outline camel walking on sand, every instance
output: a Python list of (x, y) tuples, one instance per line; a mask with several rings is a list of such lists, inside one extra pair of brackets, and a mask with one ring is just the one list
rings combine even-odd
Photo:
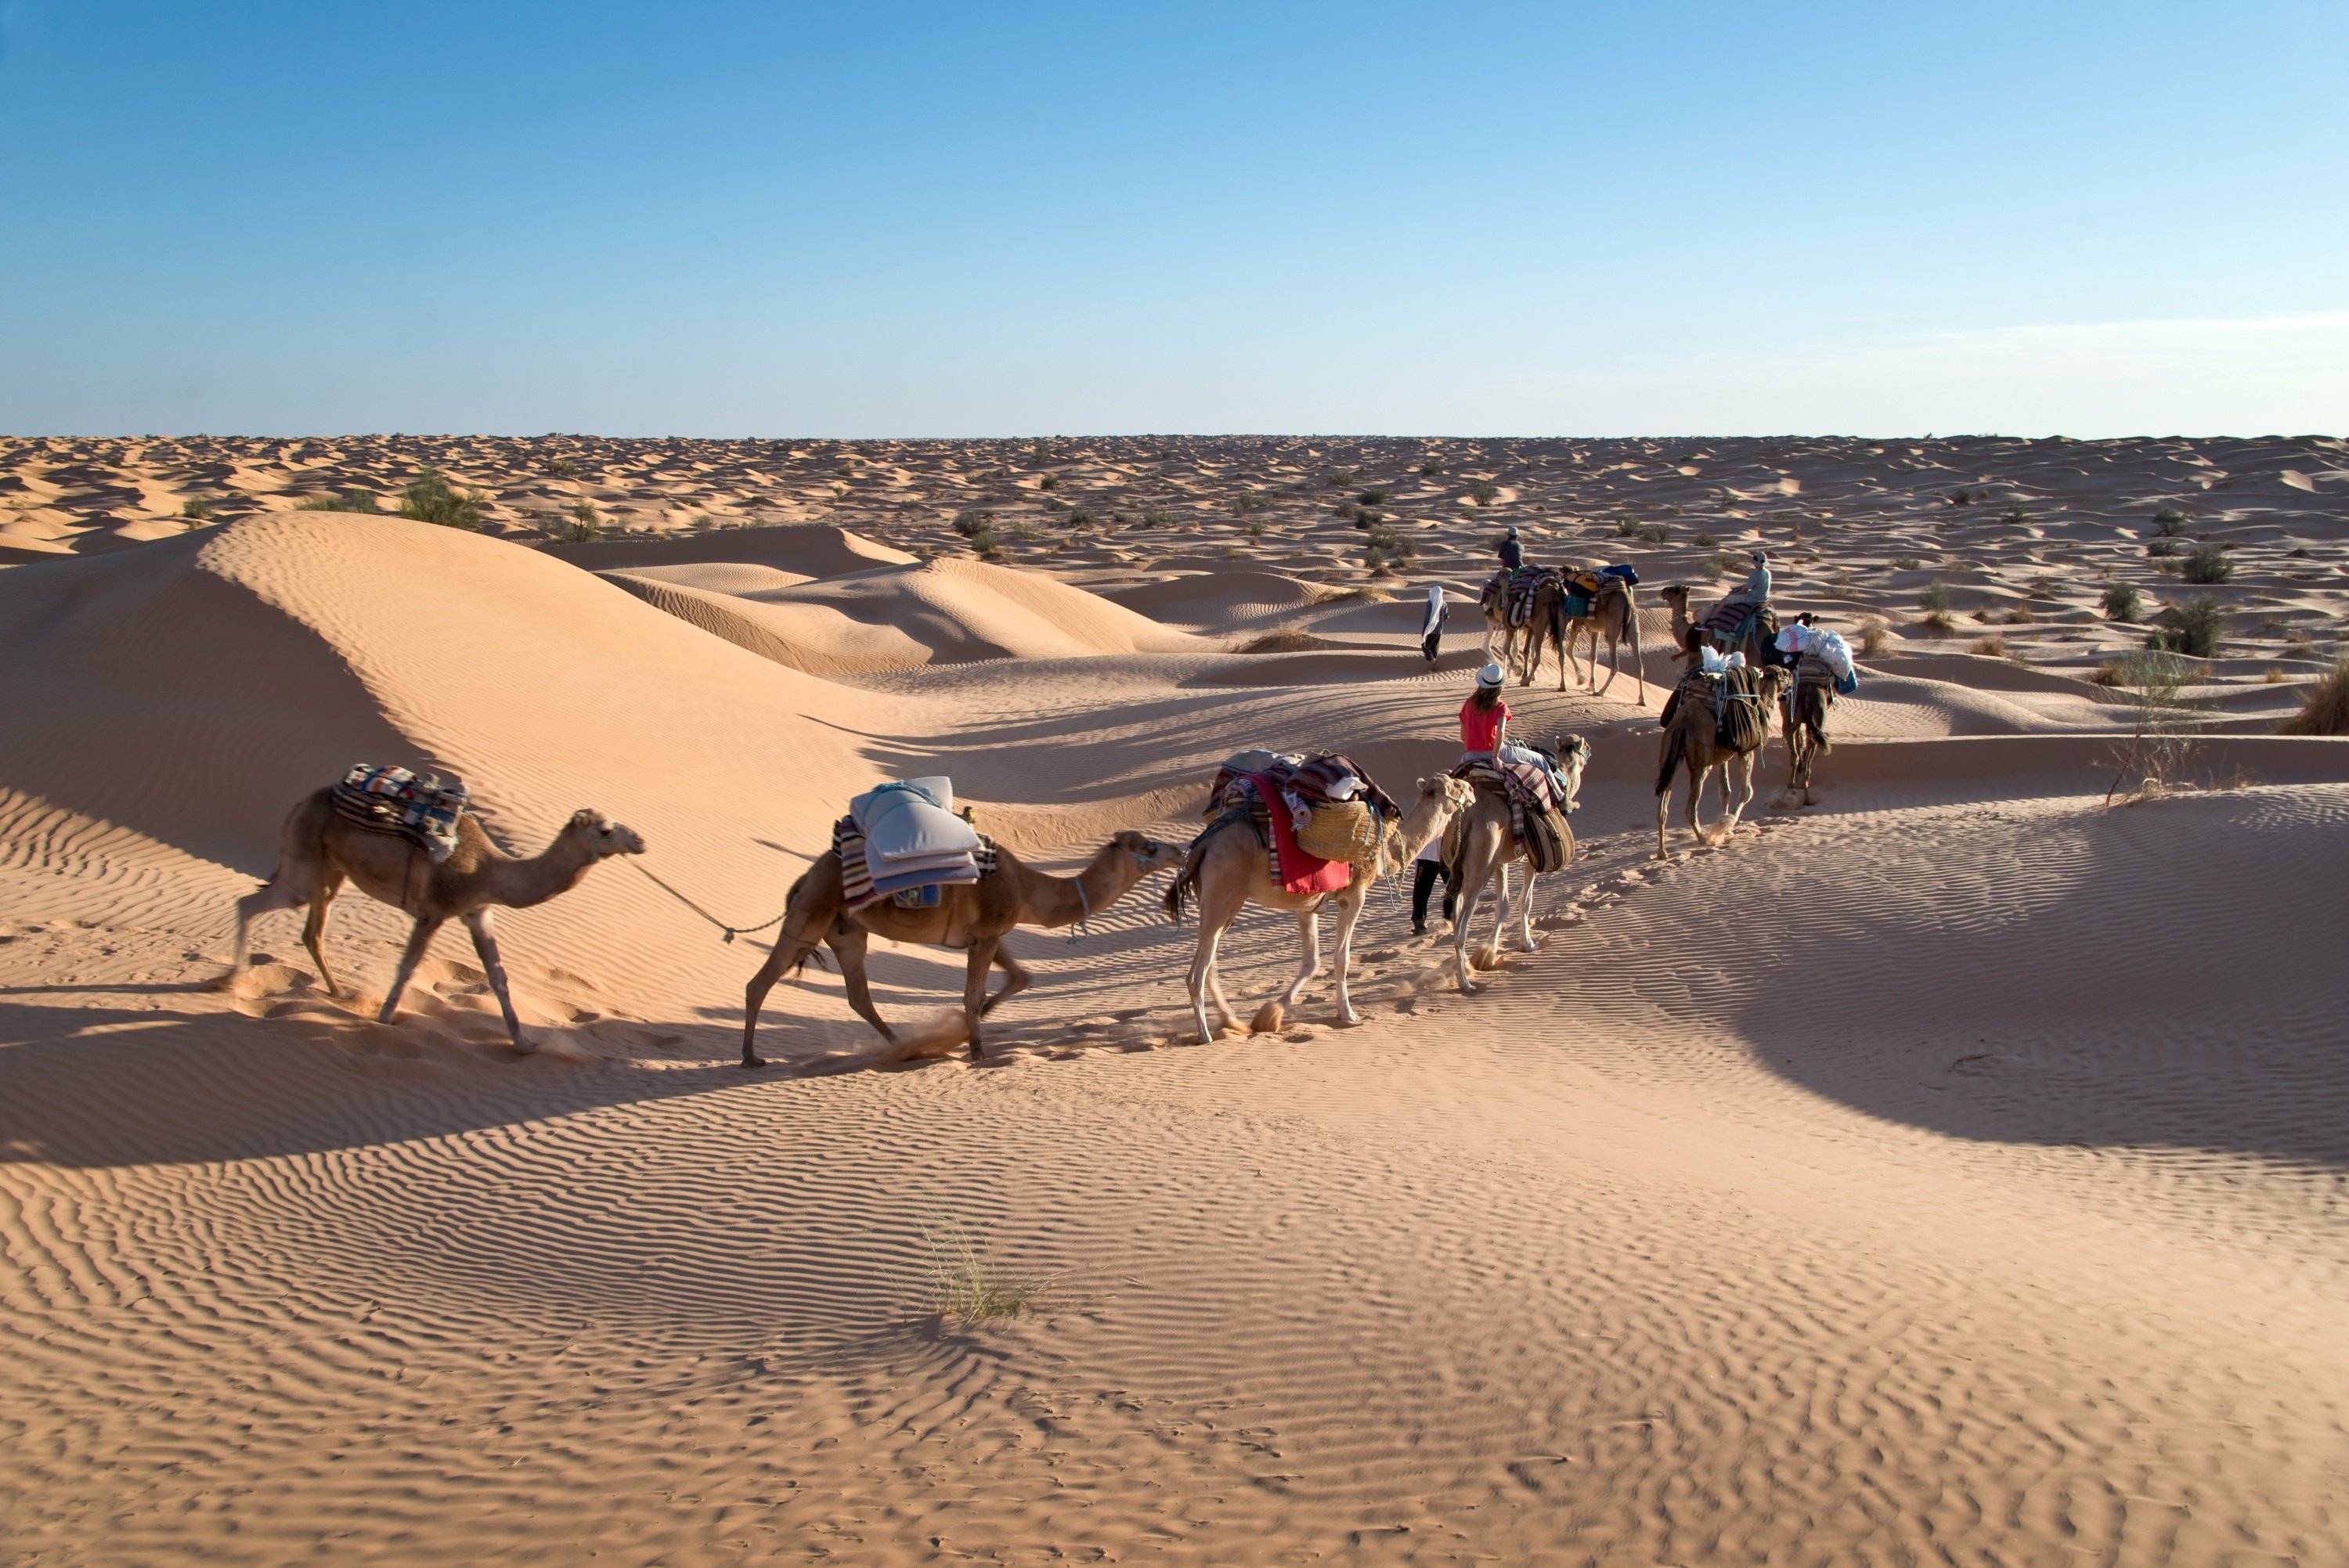
[[(1737, 645), (1723, 652), (1743, 652), (1747, 664), (1755, 667), (1775, 664), (1775, 639), (1777, 629), (1775, 613), (1767, 605), (1747, 619), (1744, 634)], [(1700, 629), (1692, 617), (1690, 603), (1691, 588), (1685, 583), (1673, 583), (1660, 590), (1660, 596), (1671, 609), (1672, 658), (1682, 662), (1691, 657), (1691, 636)], [(1717, 606), (1708, 608), (1707, 619)]]
[[(1495, 954), (1501, 950), (1512, 907), (1511, 870), (1521, 861), (1526, 866), (1523, 890), (1516, 901), (1521, 946), (1527, 953), (1538, 950), (1532, 922), (1536, 874), (1524, 845), (1514, 835), (1511, 808), (1505, 795), (1475, 789), (1473, 800), (1447, 831), (1446, 845), (1450, 884), (1458, 901), (1453, 933), (1457, 985), (1464, 994), (1475, 994), (1484, 987), (1472, 980), (1468, 933), (1478, 901), (1488, 881), (1497, 878), (1496, 915), (1493, 944)], [(1563, 736), (1554, 750), (1567, 782), (1563, 810), (1572, 811), (1592, 747), (1580, 736)], [(1567, 860), (1571, 861), (1575, 848), (1568, 828), (1566, 847)]]
[(1169, 917), (1180, 923), (1187, 897), (1196, 900), (1200, 932), (1186, 982), (1201, 1044), (1214, 1039), (1206, 1005), (1211, 996), (1224, 1024), (1239, 1026), (1215, 973), (1223, 934), (1249, 903), (1296, 914), (1301, 948), (1300, 969), (1279, 1000), (1283, 1010), (1292, 1006), (1320, 969), (1319, 915), (1325, 906), (1336, 910), (1337, 996), (1340, 1022), (1350, 1026), (1361, 1021), (1350, 997), (1351, 940), (1371, 885), (1386, 870), (1408, 864), (1456, 813), (1473, 803), (1473, 791), (1464, 781), (1440, 776), (1417, 779), (1418, 797), (1399, 825), (1388, 827), (1376, 865), (1359, 867), (1347, 887), (1327, 893), (1288, 893), (1273, 879), (1266, 846), (1242, 815), (1222, 816), (1194, 841), (1183, 867), (1163, 898)]
[[(1768, 713), (1787, 672), (1775, 665), (1758, 668), (1744, 666), (1724, 670), (1718, 677), (1731, 718), (1732, 741), (1724, 745), (1719, 738), (1719, 721), (1707, 684), (1685, 682), (1671, 700), (1655, 789), (1657, 799), (1657, 860), (1667, 859), (1666, 828), (1674, 773), (1684, 766), (1691, 784), (1686, 823), (1701, 844), (1716, 845), (1726, 841), (1754, 794), (1754, 776), (1768, 731)], [(1721, 770), (1725, 813), (1715, 832), (1708, 832), (1700, 822), (1699, 807), (1705, 781), (1716, 770)]]
[(1799, 796), (1798, 806), (1813, 804), (1810, 788), (1813, 768), (1831, 748), (1826, 730), (1828, 715), (1836, 697), (1832, 672), (1807, 659), (1796, 670), (1788, 686), (1781, 694), (1778, 705), (1789, 761), (1787, 795)]
[[(1537, 607), (1522, 626), (1513, 626), (1508, 620), (1508, 583), (1514, 573), (1504, 567), (1490, 580), (1482, 605), (1485, 629), (1481, 651), (1488, 657), (1510, 668), (1520, 668), (1528, 654), (1538, 662), (1541, 621)], [(1533, 675), (1528, 671), (1523, 673), (1523, 682), (1529, 685)]]
[[(1559, 661), (1559, 691), (1566, 691), (1569, 671), (1595, 696), (1604, 695), (1619, 674), (1622, 645), (1628, 639), (1632, 653), (1638, 706), (1644, 707), (1645, 695), (1636, 607), (1630, 585), (1617, 578), (1606, 578), (1598, 596), (1587, 602), (1586, 612), (1578, 616), (1568, 614), (1569, 588), (1563, 575), (1555, 573), (1538, 587), (1528, 620), (1521, 684), (1532, 685), (1543, 664), (1542, 642), (1545, 634)], [(1608, 637), (1610, 660), (1609, 676), (1602, 686), (1597, 679), (1597, 650), (1602, 629)], [(1574, 651), (1578, 639), (1587, 634), (1589, 649), (1588, 672), (1583, 675)]]
[(259, 914), (309, 905), (303, 939), (330, 995), (344, 995), (325, 960), (322, 943), (329, 908), (347, 878), (368, 896), (410, 913), (415, 923), (377, 1018), (387, 1025), (396, 1018), (398, 1004), (435, 934), (451, 917), (464, 921), (500, 1006), (515, 1050), (531, 1051), (512, 1003), (492, 923), (493, 907), (533, 907), (572, 889), (597, 861), (613, 855), (642, 853), (645, 843), (636, 832), (591, 810), (577, 810), (548, 848), (534, 858), (514, 858), (492, 843), (470, 810), (458, 819), (456, 845), (445, 861), (435, 864), (424, 851), (402, 836), (354, 824), (335, 810), (332, 789), (320, 789), (295, 806), (283, 829), (279, 865), (267, 883), (236, 902), (233, 957), (224, 985), (247, 968), (249, 923)]
[[(1065, 928), (1077, 925), (1108, 909), (1153, 872), (1175, 862), (1180, 851), (1133, 830), (1120, 830), (1072, 879), (1055, 876), (1030, 868), (1007, 849), (996, 845), (997, 870), (977, 882), (943, 885), (937, 905), (906, 910), (885, 899), (852, 913), (845, 909), (838, 855), (827, 849), (792, 886), (781, 934), (771, 953), (747, 985), (741, 1067), (755, 1069), (765, 1065), (753, 1047), (763, 1001), (781, 975), (804, 965), (821, 944), (835, 955), (851, 1007), (887, 1041), (897, 1038), (873, 1005), (866, 971), (868, 939), (874, 934), (903, 944), (968, 950), (963, 1019), (970, 1060), (983, 1057), (980, 1019), (1030, 983), (1030, 972), (1001, 945), (1014, 927)], [(1007, 976), (1003, 988), (988, 995), (989, 972), (999, 965)]]

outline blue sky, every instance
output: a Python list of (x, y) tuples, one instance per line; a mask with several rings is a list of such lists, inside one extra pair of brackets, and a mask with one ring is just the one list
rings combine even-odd
[(2349, 426), (2349, 8), (2339, 0), (2027, 5), (663, 5), (0, 0), (0, 433), (586, 430), (619, 434), (932, 436), (1183, 430), (1502, 434), (2344, 432)]

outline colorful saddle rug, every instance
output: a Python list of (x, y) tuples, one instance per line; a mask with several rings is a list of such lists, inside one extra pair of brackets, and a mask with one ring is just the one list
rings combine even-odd
[(1729, 599), (1713, 605), (1698, 623), (1698, 628), (1714, 646), (1725, 649), (1735, 646), (1744, 640), (1749, 626), (1758, 619), (1764, 642), (1775, 639), (1779, 625), (1774, 608), (1768, 604), (1755, 605), (1746, 601)]
[(1740, 751), (1757, 750), (1766, 738), (1769, 720), (1761, 701), (1761, 671), (1742, 665), (1716, 672), (1691, 668), (1667, 700), (1660, 716), (1660, 727), (1669, 727), (1679, 705), (1685, 700), (1705, 703), (1715, 715), (1715, 745)]
[[(1481, 792), (1499, 795), (1509, 807), (1511, 838), (1525, 852), (1532, 870), (1538, 875), (1561, 869), (1571, 857), (1572, 838), (1551, 779), (1538, 767), (1512, 760), (1490, 761), (1481, 758), (1464, 760), (1451, 770), (1453, 777), (1463, 779)], [(1457, 868), (1456, 832), (1447, 831), (1447, 862)]]
[(842, 870), (843, 908), (852, 913), (886, 899), (905, 909), (935, 908), (941, 900), (943, 886), (978, 882), (995, 874), (999, 868), (999, 850), (992, 841), (980, 834), (978, 849), (971, 853), (969, 869), (923, 872), (936, 880), (901, 887), (876, 886), (870, 866), (865, 837), (852, 816), (843, 816), (833, 824), (833, 849)]
[(336, 814), (362, 829), (402, 837), (422, 849), (434, 864), (445, 862), (457, 845), (460, 821), (468, 809), (469, 798), (465, 785), (433, 774), (420, 777), (404, 768), (354, 765), (332, 789), (331, 800)]

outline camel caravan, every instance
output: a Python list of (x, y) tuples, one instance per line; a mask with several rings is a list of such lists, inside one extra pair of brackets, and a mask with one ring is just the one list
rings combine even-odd
[[(1413, 866), (1413, 924), (1422, 935), (1433, 882), (1444, 883), (1457, 989), (1481, 991), (1474, 969), (1495, 967), (1514, 919), (1517, 945), (1534, 952), (1534, 882), (1574, 860), (1573, 810), (1593, 748), (1578, 734), (1529, 747), (1512, 736), (1505, 687), (1537, 676), (1546, 643), (1594, 696), (1611, 688), (1629, 642), (1638, 705), (1645, 706), (1632, 568), (1565, 569), (1522, 566), (1512, 539), (1481, 598), (1489, 657), (1459, 712), (1461, 760), (1447, 771), (1418, 779), (1403, 805), (1344, 754), (1246, 750), (1225, 759), (1209, 786), (1202, 831), (1180, 847), (1132, 829), (1113, 833), (1072, 877), (1043, 873), (981, 833), (945, 776), (887, 780), (849, 801), (825, 848), (790, 888), (775, 945), (745, 985), (740, 1067), (756, 1069), (759, 1016), (776, 981), (830, 954), (852, 1010), (887, 1042), (900, 1039), (874, 1006), (865, 965), (871, 937), (965, 954), (960, 1033), (972, 1060), (982, 1058), (984, 1020), (1031, 981), (1005, 942), (1019, 926), (1082, 934), (1154, 872), (1174, 872), (1159, 903), (1174, 923), (1198, 917), (1185, 987), (1198, 1039), (1240, 1026), (1216, 972), (1226, 935), (1249, 905), (1294, 915), (1300, 955), (1295, 977), (1252, 1021), (1256, 1030), (1276, 1029), (1321, 972), (1321, 915), (1334, 917), (1336, 1019), (1359, 1023), (1350, 990), (1353, 942), (1372, 886)], [(465, 923), (516, 1051), (533, 1049), (514, 1006), (492, 925), (493, 910), (537, 905), (575, 886), (601, 859), (645, 852), (642, 838), (595, 810), (580, 810), (539, 855), (516, 856), (491, 841), (460, 783), (364, 764), (295, 804), (283, 829), (279, 864), (266, 883), (237, 902), (229, 983), (248, 967), (250, 923), (271, 911), (308, 907), (303, 940), (330, 995), (345, 995), (322, 951), (328, 908), (346, 882), (410, 915), (413, 926), (377, 1018), (389, 1024), (436, 932), (452, 917)], [(1774, 707), (1789, 751), (1788, 798), (1806, 806), (1835, 699), (1857, 688), (1849, 646), (1805, 614), (1782, 625), (1770, 599), (1767, 559), (1757, 551), (1746, 583), (1696, 615), (1685, 583), (1661, 589), (1682, 674), (1661, 707), (1655, 857), (1668, 857), (1667, 825), (1676, 779), (1687, 777), (1687, 826), (1701, 845), (1725, 843), (1751, 800)], [(1445, 613), (1440, 586), (1427, 596), (1420, 650), (1432, 669)], [(1488, 887), (1496, 909), (1490, 944), (1472, 950), (1470, 931)], [(1702, 823), (1702, 796), (1718, 774), (1723, 811), (1711, 829)], [(1611, 657), (1607, 683), (1598, 683), (1598, 639), (1605, 634)], [(1576, 643), (1588, 635), (1588, 672), (1575, 665)]]

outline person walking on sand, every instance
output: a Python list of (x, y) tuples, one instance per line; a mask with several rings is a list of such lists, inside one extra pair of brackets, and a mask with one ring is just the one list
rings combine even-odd
[(1415, 858), (1412, 913), (1413, 934), (1425, 934), (1427, 912), (1433, 888), (1439, 878), (1444, 882), (1444, 896), (1440, 909), (1445, 921), (1455, 920), (1456, 892), (1444, 858), (1444, 834), (1433, 835)]
[(1523, 566), (1523, 552), (1517, 527), (1510, 525), (1498, 546), (1498, 555), (1504, 570), (1513, 573)]
[(1438, 583), (1431, 583), (1428, 588), (1423, 622), (1421, 645), (1423, 658), (1432, 668), (1437, 661), (1442, 634), (1448, 614), (1442, 585)]

